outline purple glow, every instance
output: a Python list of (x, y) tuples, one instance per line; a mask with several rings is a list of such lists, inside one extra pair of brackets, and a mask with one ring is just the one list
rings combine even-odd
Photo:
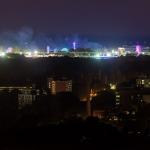
[(76, 50), (76, 42), (73, 42), (73, 49)]
[(12, 53), (13, 52), (13, 48), (11, 47), (10, 46), (7, 50), (7, 53)]
[(142, 52), (142, 47), (139, 45), (136, 46), (136, 51), (138, 57)]

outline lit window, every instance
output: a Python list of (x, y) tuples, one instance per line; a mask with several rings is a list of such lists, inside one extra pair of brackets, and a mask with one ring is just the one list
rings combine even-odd
[(145, 83), (145, 80), (142, 80), (142, 85), (146, 84)]
[(120, 95), (116, 95), (116, 98), (120, 98)]
[(116, 90), (116, 85), (114, 84), (110, 84), (110, 89), (112, 90)]
[(126, 111), (126, 114), (129, 115), (131, 113), (128, 111)]

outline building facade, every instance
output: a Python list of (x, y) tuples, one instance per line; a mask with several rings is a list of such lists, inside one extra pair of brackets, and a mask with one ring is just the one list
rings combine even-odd
[(48, 81), (48, 87), (50, 90), (52, 95), (53, 94), (54, 95), (58, 93), (65, 92), (72, 92), (72, 80), (63, 79), (61, 80), (54, 80), (53, 78), (49, 78)]
[(27, 105), (32, 105), (33, 101), (37, 100), (36, 99), (37, 94), (38, 96), (38, 91), (34, 88), (32, 86), (28, 87), (30, 86), (2, 86), (0, 87), (0, 91), (3, 95), (5, 94), (9, 96), (12, 96), (15, 92), (16, 98), (15, 96), (16, 102), (18, 109), (21, 109)]

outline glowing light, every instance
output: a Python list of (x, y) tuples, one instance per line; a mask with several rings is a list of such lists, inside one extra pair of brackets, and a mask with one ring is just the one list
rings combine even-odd
[(117, 55), (118, 55), (118, 51), (115, 51), (114, 54)]
[(109, 52), (107, 52), (106, 55), (107, 57), (111, 57), (111, 53)]
[(131, 52), (129, 51), (125, 52), (128, 54), (131, 54)]
[(34, 52), (34, 55), (38, 55), (38, 51), (36, 49)]
[(69, 49), (65, 48), (64, 48), (60, 51), (65, 52), (69, 52)]
[(12, 53), (13, 52), (13, 48), (11, 47), (10, 46), (7, 50), (7, 53)]
[(115, 54), (115, 50), (112, 50), (112, 54)]
[(131, 113), (128, 111), (124, 112), (128, 115)]
[(27, 52), (28, 57), (31, 57), (32, 55), (32, 53), (31, 52)]
[(111, 52), (111, 55), (114, 57), (118, 57), (119, 54), (118, 51), (117, 51), (113, 49)]
[(97, 93), (95, 92), (91, 89), (90, 94), (90, 100), (92, 100), (92, 98), (97, 96)]
[(100, 54), (98, 53), (93, 57), (98, 58), (100, 58)]
[(0, 55), (0, 57), (5, 57), (6, 55), (6, 53), (5, 52), (1, 52)]
[(137, 56), (141, 55), (142, 51), (142, 48), (139, 44), (138, 46), (137, 44), (136, 49)]
[(123, 56), (125, 56), (126, 51), (125, 48), (121, 47), (119, 47), (118, 50), (118, 55)]
[(50, 46), (47, 46), (47, 54), (51, 53), (50, 52)]
[(76, 50), (76, 42), (73, 42), (73, 49)]
[(142, 85), (146, 84), (145, 83), (145, 80), (142, 80)]
[(116, 84), (110, 84), (110, 89), (112, 90), (116, 90)]

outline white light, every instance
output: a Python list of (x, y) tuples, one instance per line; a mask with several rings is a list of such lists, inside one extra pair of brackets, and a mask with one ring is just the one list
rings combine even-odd
[(32, 55), (32, 53), (31, 52), (27, 52), (27, 54), (30, 58)]
[(0, 55), (0, 57), (5, 57), (6, 53), (5, 52), (1, 52)]
[(111, 57), (111, 53), (109, 52), (107, 52), (106, 56), (109, 57)]
[(34, 52), (35, 55), (38, 55), (38, 51), (36, 49)]
[(98, 53), (93, 57), (98, 58), (100, 58), (100, 54)]
[(115, 50), (112, 50), (112, 54), (116, 53), (115, 52)]
[(129, 51), (125, 52), (128, 54), (131, 54), (131, 52)]
[(114, 55), (118, 55), (118, 51), (113, 52), (116, 54)]

